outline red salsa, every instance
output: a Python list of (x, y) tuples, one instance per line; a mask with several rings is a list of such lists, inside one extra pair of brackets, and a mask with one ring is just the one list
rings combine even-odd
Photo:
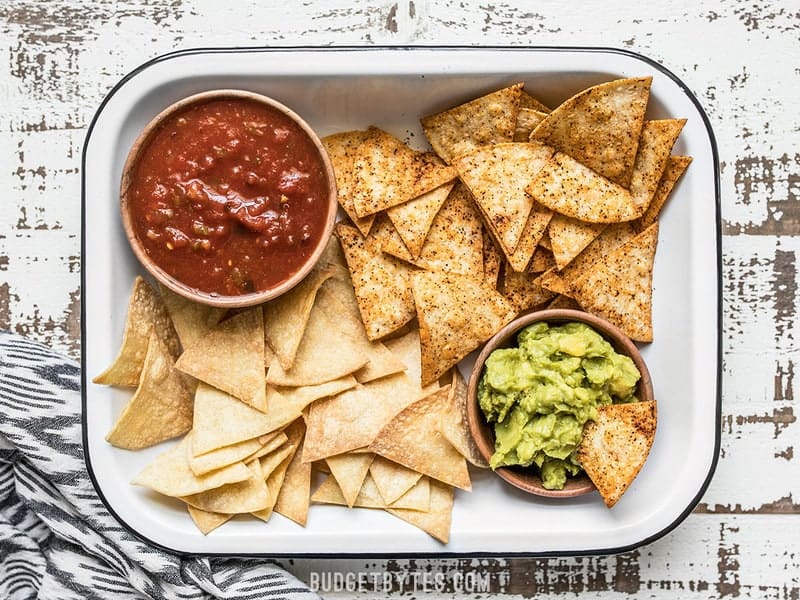
[(276, 109), (246, 98), (229, 98), (193, 104), (167, 118), (150, 139), (139, 158), (128, 193), (131, 218), (136, 235), (152, 260), (175, 279), (204, 292), (228, 296), (247, 294), (269, 289), (289, 278), (300, 269), (317, 246), (325, 227), (329, 193), (324, 164), (314, 143), (297, 123)]

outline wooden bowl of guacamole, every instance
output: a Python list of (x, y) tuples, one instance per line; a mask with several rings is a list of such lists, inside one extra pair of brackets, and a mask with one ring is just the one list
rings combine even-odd
[(576, 310), (552, 309), (526, 314), (509, 323), (487, 342), (475, 362), (468, 386), (468, 419), (471, 432), (478, 448), (495, 472), (510, 484), (532, 494), (549, 497), (572, 497), (592, 492), (596, 488), (575, 458), (586, 422), (597, 420), (597, 407), (603, 404), (653, 400), (652, 384), (648, 370), (636, 345), (615, 326), (594, 315)]

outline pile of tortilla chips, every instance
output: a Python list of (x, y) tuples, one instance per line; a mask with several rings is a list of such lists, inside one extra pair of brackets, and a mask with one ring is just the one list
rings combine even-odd
[[(140, 449), (183, 435), (181, 442), (159, 456), (133, 479), (133, 483), (182, 501), (201, 532), (207, 533), (238, 514), (249, 514), (265, 521), (276, 511), (305, 527), (311, 502), (384, 509), (444, 542), (448, 540), (454, 487), (471, 490), (467, 461), (485, 467), (469, 436), (466, 421), (466, 384), (455, 370), (428, 384), (422, 385), (419, 331), (412, 328), (386, 342), (369, 340), (360, 318), (356, 296), (336, 238), (332, 239), (323, 257), (303, 283), (269, 304), (228, 312), (192, 303), (163, 288), (158, 294), (141, 278), (137, 278), (129, 307), (122, 347), (116, 360), (95, 382), (137, 388), (106, 440), (124, 449)], [(312, 469), (328, 477), (312, 495)]]

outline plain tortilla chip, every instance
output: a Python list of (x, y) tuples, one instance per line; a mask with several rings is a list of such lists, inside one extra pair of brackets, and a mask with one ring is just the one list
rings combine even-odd
[(201, 510), (187, 504), (187, 510), (192, 520), (201, 532), (206, 535), (232, 518), (234, 516), (230, 514), (213, 513)]
[(655, 193), (647, 209), (644, 213), (634, 224), (637, 231), (642, 231), (648, 227), (658, 219), (663, 208), (671, 194), (673, 188), (691, 162), (693, 157), (685, 156), (670, 156), (662, 176)]
[(586, 310), (603, 317), (621, 329), (628, 337), (641, 342), (651, 342), (653, 337), (652, 324), (652, 274), (654, 258), (658, 239), (658, 223), (654, 224), (628, 242), (624, 244), (594, 266), (592, 270), (582, 278), (574, 297)]
[(311, 463), (305, 463), (301, 461), (303, 439), (300, 437), (298, 449), (294, 453), (287, 467), (284, 478), (275, 502), (274, 510), (302, 526), (306, 525), (310, 501), (311, 475)]
[(453, 486), (471, 491), (471, 484), (465, 459), (440, 432), (441, 415), (448, 401), (449, 388), (444, 388), (410, 405), (397, 415), (378, 435), (370, 445), (370, 450), (383, 457), (398, 463), (408, 468)]
[(387, 214), (411, 255), (415, 257), (419, 255), (433, 220), (455, 184), (452, 181), (420, 196), (402, 204), (393, 207), (387, 210)]
[(161, 298), (142, 277), (137, 276), (130, 298), (121, 347), (113, 363), (102, 373), (93, 379), (94, 383), (109, 385), (133, 387), (138, 385), (148, 348), (151, 332), (155, 331), (163, 340), (173, 358), (180, 354), (180, 343), (166, 308)]
[(564, 153), (556, 152), (532, 181), (527, 190), (536, 201), (554, 211), (579, 220), (594, 223), (609, 223), (627, 221), (637, 218), (642, 212), (630, 191), (616, 184)]
[(470, 190), (488, 226), (497, 240), (506, 256), (511, 256), (522, 236), (534, 201), (525, 189), (547, 162), (553, 152), (552, 148), (536, 143), (506, 143), (480, 148), (466, 155), (458, 157), (453, 164), (462, 180)]
[(652, 77), (644, 77), (611, 81), (585, 89), (564, 102), (550, 113), (533, 131), (532, 138), (553, 147), (618, 185), (625, 187), (629, 185), (649, 95)]
[(500, 293), (467, 278), (432, 272), (417, 272), (412, 279), (412, 288), (420, 327), (422, 378), (423, 385), (433, 383), (451, 367), (480, 345), (516, 316), (516, 310)]
[(347, 453), (326, 458), (326, 462), (341, 491), (347, 506), (352, 507), (356, 500), (375, 456), (371, 453)]
[(274, 388), (270, 385), (267, 389), (267, 412), (273, 415), (279, 412), (295, 414), (304, 410), (311, 403), (322, 398), (334, 396), (346, 390), (356, 387), (357, 381), (353, 375), (348, 375), (320, 384), (307, 386)]
[(427, 512), (414, 510), (386, 508), (387, 512), (421, 529), (436, 539), (446, 544), (449, 539), (449, 535), (454, 497), (453, 488), (435, 480), (430, 480), (430, 507)]
[(454, 169), (445, 165), (433, 154), (415, 151), (390, 134), (372, 126), (367, 137), (362, 143), (354, 156), (353, 175), (353, 201), (356, 214), (361, 218), (409, 201), (455, 179), (456, 173)]
[(369, 469), (372, 478), (383, 500), (387, 505), (391, 505), (415, 486), (422, 477), (421, 473), (380, 456), (376, 456)]
[(191, 436), (187, 435), (178, 444), (156, 457), (154, 461), (149, 464), (133, 479), (132, 484), (147, 487), (164, 495), (174, 497), (180, 497), (198, 493), (220, 487), (224, 485), (244, 481), (251, 477), (251, 473), (244, 463), (237, 463), (198, 477), (193, 474), (189, 466), (189, 457), (191, 450)]
[(686, 122), (686, 119), (668, 119), (666, 120), (657, 120), (645, 121), (641, 134), (640, 141), (630, 185), (630, 190), (635, 202), (639, 208), (639, 215), (643, 214), (650, 203), (656, 191), (670, 156), (670, 152)]
[(527, 270), (533, 255), (537, 246), (545, 234), (553, 215), (552, 211), (535, 203), (528, 217), (526, 224), (519, 242), (514, 252), (506, 257), (508, 264), (513, 270), (521, 273)]
[(468, 391), (467, 384), (462, 374), (457, 368), (452, 368), (451, 382), (446, 405), (442, 408), (439, 430), (455, 449), (469, 462), (478, 468), (488, 468), (488, 464), (477, 447), (470, 431), (467, 414)]
[(529, 141), (532, 132), (539, 123), (546, 118), (548, 113), (530, 108), (520, 108), (517, 118), (513, 140), (515, 142), (525, 142)]
[(271, 347), (281, 366), (285, 370), (292, 369), (318, 290), (326, 280), (333, 276), (333, 269), (319, 269), (315, 267), (303, 281), (288, 292), (276, 299), (264, 304), (264, 329), (266, 342)]
[(548, 232), (551, 243), (552, 253), (557, 267), (560, 271), (584, 250), (603, 230), (608, 225), (599, 223), (589, 223), (556, 213), (548, 227)]
[(478, 98), (440, 113), (422, 118), (421, 122), (425, 135), (436, 153), (448, 164), (452, 163), (454, 158), (472, 151), (479, 147), (512, 141), (519, 108), (522, 84), (518, 83), (511, 86)]
[(247, 466), (251, 474), (248, 480), (224, 486), (196, 494), (182, 497), (183, 501), (190, 505), (205, 511), (224, 514), (239, 514), (264, 509), (269, 503), (269, 492), (263, 477), (259, 460), (253, 460)]
[(301, 415), (301, 410), (295, 410), (288, 413), (273, 410), (266, 414), (243, 403), (225, 392), (201, 383), (198, 387), (195, 395), (194, 412), (194, 422), (192, 434), (192, 453), (196, 457), (214, 450), (270, 433), (283, 427)]
[(226, 392), (255, 408), (263, 410), (265, 402), (265, 349), (263, 320), (261, 307), (256, 307), (239, 313), (220, 323), (194, 345), (186, 349), (176, 362), (176, 368), (208, 384)]
[(586, 422), (582, 439), (577, 451), (577, 458), (591, 480), (596, 486), (606, 505), (610, 508), (620, 499), (640, 471), (649, 453), (656, 432), (656, 402), (636, 402), (632, 403), (604, 405), (598, 408), (598, 420)]
[(355, 228), (339, 222), (336, 227), (336, 233), (342, 244), (351, 274), (359, 309), (368, 339), (375, 340), (386, 336), (399, 329), (414, 317), (414, 303), (409, 287), (410, 268), (394, 258), (383, 255), (379, 248), (368, 248), (364, 240)]
[(173, 323), (181, 344), (184, 349), (191, 346), (217, 325), (226, 313), (225, 309), (206, 305), (192, 301), (173, 292), (168, 288), (159, 284), (160, 294)]
[(221, 448), (197, 457), (190, 455), (189, 460), (190, 467), (195, 475), (199, 476), (240, 461), (245, 461), (265, 446), (258, 437), (244, 441)]
[(356, 153), (369, 136), (369, 132), (358, 130), (337, 133), (326, 137), (321, 140), (328, 154), (334, 169), (339, 204), (362, 234), (366, 236), (369, 232), (375, 218), (372, 214), (359, 219), (355, 211), (353, 197), (353, 166)]
[(187, 433), (192, 427), (193, 400), (191, 391), (187, 386), (182, 375), (174, 369), (174, 361), (167, 347), (158, 334), (152, 331), (138, 388), (126, 405), (105, 440), (114, 446), (131, 450), (145, 448)]
[(379, 509), (398, 508), (416, 511), (428, 511), (430, 507), (430, 481), (427, 477), (421, 479), (392, 504), (387, 503), (382, 497), (372, 477), (368, 473), (352, 504), (348, 504), (334, 477), (327, 477), (312, 496), (312, 501), (319, 503), (341, 505), (346, 505), (351, 508), (355, 507)]
[(416, 389), (421, 391), (419, 398), (439, 389), (438, 381), (434, 381), (427, 385), (422, 386), (421, 367), (421, 347), (419, 330), (414, 328), (403, 335), (393, 339), (387, 340), (386, 345), (405, 365), (405, 374), (413, 383)]
[(267, 507), (261, 510), (252, 512), (253, 515), (266, 522), (270, 519), (278, 499), (290, 465), (298, 449), (302, 442), (305, 429), (305, 426), (302, 419), (298, 419), (289, 426), (285, 430), (289, 440), (289, 451), (283, 460), (272, 471), (266, 479), (266, 483), (269, 490), (270, 501)]

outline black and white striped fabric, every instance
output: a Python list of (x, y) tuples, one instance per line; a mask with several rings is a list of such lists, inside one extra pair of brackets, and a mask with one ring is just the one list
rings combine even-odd
[(167, 598), (184, 600), (213, 598), (236, 599), (309, 599), (319, 597), (299, 581), (276, 565), (263, 561), (231, 559), (182, 558), (151, 547), (131, 535), (108, 513), (96, 493), (85, 468), (82, 445), (80, 381), (80, 367), (46, 347), (0, 331), (0, 598), (7, 600), (62, 600)]

